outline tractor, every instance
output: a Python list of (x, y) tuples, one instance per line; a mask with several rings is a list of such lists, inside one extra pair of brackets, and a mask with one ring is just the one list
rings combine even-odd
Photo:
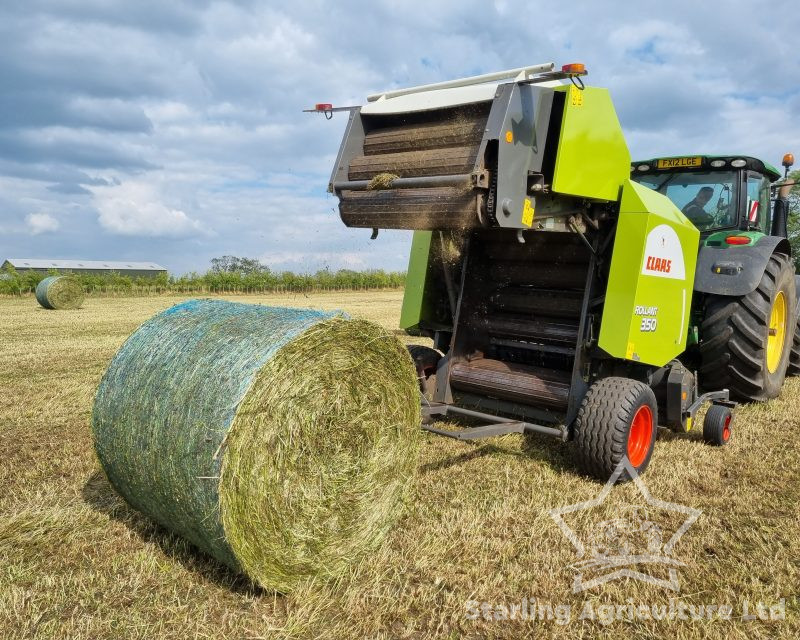
[[(786, 190), (772, 188), (781, 175), (774, 167), (749, 156), (690, 155), (633, 162), (607, 89), (585, 85), (585, 66), (544, 64), (371, 95), (363, 106), (338, 108), (320, 103), (313, 110), (330, 117), (336, 110), (350, 113), (329, 185), (345, 226), (370, 229), (374, 240), (382, 228), (414, 231), (400, 322), (407, 334), (432, 338), (433, 346), (409, 346), (419, 376), (424, 430), (446, 437), (469, 441), (511, 433), (540, 433), (575, 442), (581, 469), (598, 478), (628, 480), (647, 469), (659, 427), (687, 433), (704, 405), (703, 439), (720, 446), (731, 439), (734, 410), (739, 402), (763, 401), (778, 396), (787, 373), (800, 370), (797, 289), (787, 234)], [(468, 419), (448, 429), (435, 420), (451, 416)]]

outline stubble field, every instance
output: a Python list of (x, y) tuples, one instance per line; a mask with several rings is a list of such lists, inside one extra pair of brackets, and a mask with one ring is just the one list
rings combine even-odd
[[(132, 510), (113, 492), (94, 457), (90, 427), (93, 395), (106, 365), (127, 336), (149, 316), (185, 298), (89, 299), (80, 311), (56, 312), (41, 310), (32, 298), (0, 300), (0, 638), (426, 638), (521, 637), (738, 638), (799, 636), (800, 542), (800, 379), (789, 379), (779, 400), (738, 409), (733, 442), (723, 449), (708, 447), (695, 432), (684, 437), (662, 431), (644, 481), (652, 497), (702, 512), (673, 548), (674, 565), (636, 566), (642, 574), (666, 580), (672, 567), (678, 590), (628, 576), (574, 594), (576, 550), (551, 517), (550, 510), (597, 497), (603, 487), (575, 470), (571, 444), (513, 435), (472, 445), (424, 435), (414, 504), (379, 551), (334, 584), (307, 583), (289, 596), (260, 591)], [(564, 517), (587, 545), (597, 540), (598, 524), (635, 511), (660, 524), (664, 540), (682, 524), (685, 514), (647, 503), (635, 484), (615, 488), (600, 505)], [(397, 325), (402, 292), (365, 292), (361, 293), (234, 297), (235, 301), (344, 310), (394, 329)], [(700, 606), (731, 607), (729, 616)]]

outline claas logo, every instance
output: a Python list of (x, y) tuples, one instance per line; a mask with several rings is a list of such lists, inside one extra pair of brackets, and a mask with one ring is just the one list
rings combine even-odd
[(664, 273), (670, 273), (671, 271), (672, 260), (653, 256), (648, 256), (646, 262), (646, 271), (654, 271)]
[(680, 280), (685, 279), (685, 267), (681, 242), (675, 230), (666, 224), (661, 224), (652, 229), (646, 237), (644, 256), (641, 271), (643, 275)]

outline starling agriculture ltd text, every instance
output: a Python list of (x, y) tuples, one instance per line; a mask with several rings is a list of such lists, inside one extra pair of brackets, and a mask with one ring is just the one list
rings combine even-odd
[(631, 598), (623, 603), (602, 603), (587, 601), (580, 607), (562, 603), (553, 603), (531, 598), (523, 598), (517, 602), (503, 603), (493, 603), (470, 600), (465, 603), (465, 617), (470, 620), (499, 621), (528, 621), (566, 625), (574, 621), (595, 621), (605, 625), (615, 622), (662, 621), (687, 620), (692, 621), (781, 621), (785, 620), (785, 599), (781, 598), (777, 603), (752, 602), (745, 600), (737, 604), (721, 603), (695, 604), (674, 597), (665, 603), (652, 603), (634, 602)]

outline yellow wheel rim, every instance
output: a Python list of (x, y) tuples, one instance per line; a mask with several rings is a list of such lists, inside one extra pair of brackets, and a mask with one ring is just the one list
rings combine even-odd
[(785, 297), (783, 291), (778, 291), (771, 311), (767, 345), (767, 367), (769, 372), (773, 373), (778, 369), (783, 353), (786, 331), (787, 310)]

